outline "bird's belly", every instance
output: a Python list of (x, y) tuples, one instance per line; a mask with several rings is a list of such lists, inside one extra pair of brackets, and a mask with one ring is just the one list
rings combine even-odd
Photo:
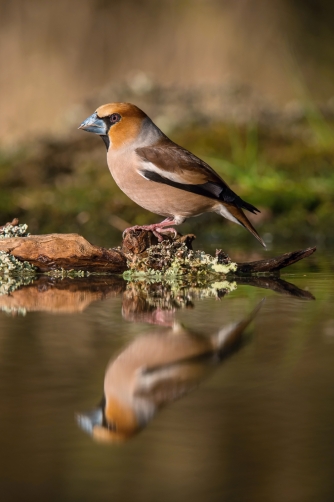
[(210, 211), (215, 211), (217, 204), (215, 200), (195, 194), (163, 184), (148, 180), (144, 178), (135, 171), (131, 172), (117, 169), (110, 169), (112, 175), (119, 188), (132, 200), (142, 207), (156, 214), (166, 217), (172, 217), (179, 216), (185, 219), (189, 217), (194, 216)]

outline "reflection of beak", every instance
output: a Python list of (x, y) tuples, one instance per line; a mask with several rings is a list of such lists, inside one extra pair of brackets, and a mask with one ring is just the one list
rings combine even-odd
[(105, 426), (104, 419), (103, 408), (97, 408), (87, 412), (83, 413), (76, 416), (77, 422), (80, 428), (85, 432), (92, 436), (94, 440), (105, 443), (121, 443), (125, 441), (131, 437), (137, 430), (125, 431), (127, 432), (121, 431), (111, 430)]
[(98, 117), (96, 112), (89, 117), (80, 125), (78, 129), (82, 129), (88, 132), (91, 132), (100, 135), (107, 135), (108, 131), (107, 132), (107, 127), (104, 121)]
[(95, 426), (102, 426), (103, 422), (103, 411), (100, 407), (90, 411), (82, 414), (78, 414), (76, 418), (79, 426), (83, 430), (87, 433), (91, 435), (93, 434), (93, 430)]

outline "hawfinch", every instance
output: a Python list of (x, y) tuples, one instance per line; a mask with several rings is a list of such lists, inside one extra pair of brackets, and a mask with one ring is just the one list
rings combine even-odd
[(199, 215), (206, 212), (215, 212), (237, 224), (244, 226), (265, 247), (264, 242), (244, 213), (243, 208), (255, 214), (259, 210), (236, 195), (216, 172), (210, 166), (190, 152), (170, 140), (141, 109), (131, 103), (110, 103), (100, 107), (80, 125), (80, 129), (100, 135), (107, 147), (107, 160), (110, 171), (119, 188), (137, 204), (150, 211), (166, 218), (161, 223), (131, 228), (151, 230), (161, 241), (163, 232), (176, 230), (167, 227), (180, 224), (190, 217)]
[(104, 396), (99, 407), (91, 411), (79, 414), (77, 418), (79, 426), (97, 440), (115, 443), (127, 440), (146, 426), (152, 419), (158, 410), (193, 390), (219, 363), (236, 349), (242, 339), (242, 334), (261, 306), (262, 301), (250, 315), (238, 323), (231, 324), (221, 329), (214, 335), (207, 337), (192, 333), (177, 324), (171, 329), (169, 328), (137, 336), (116, 358), (111, 360), (106, 370), (104, 381)]

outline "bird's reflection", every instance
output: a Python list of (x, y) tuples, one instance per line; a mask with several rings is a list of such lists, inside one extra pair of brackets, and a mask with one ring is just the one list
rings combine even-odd
[(208, 337), (194, 333), (177, 324), (169, 328), (140, 335), (121, 352), (116, 358), (111, 360), (107, 367), (104, 382), (104, 396), (100, 405), (90, 412), (79, 414), (77, 418), (81, 428), (92, 435), (96, 439), (111, 442), (121, 442), (133, 436), (147, 425), (159, 409), (181, 397), (193, 389), (224, 359), (241, 346), (242, 334), (259, 309), (260, 304), (250, 315), (239, 322), (223, 327), (216, 333)]

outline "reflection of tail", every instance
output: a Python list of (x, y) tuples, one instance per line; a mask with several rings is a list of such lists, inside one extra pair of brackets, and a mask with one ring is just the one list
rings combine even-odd
[(247, 317), (236, 323), (232, 323), (225, 327), (220, 330), (217, 334), (212, 337), (212, 342), (215, 350), (220, 353), (221, 357), (225, 355), (236, 347), (241, 340), (241, 336), (246, 328), (255, 317), (265, 300), (265, 297)]

